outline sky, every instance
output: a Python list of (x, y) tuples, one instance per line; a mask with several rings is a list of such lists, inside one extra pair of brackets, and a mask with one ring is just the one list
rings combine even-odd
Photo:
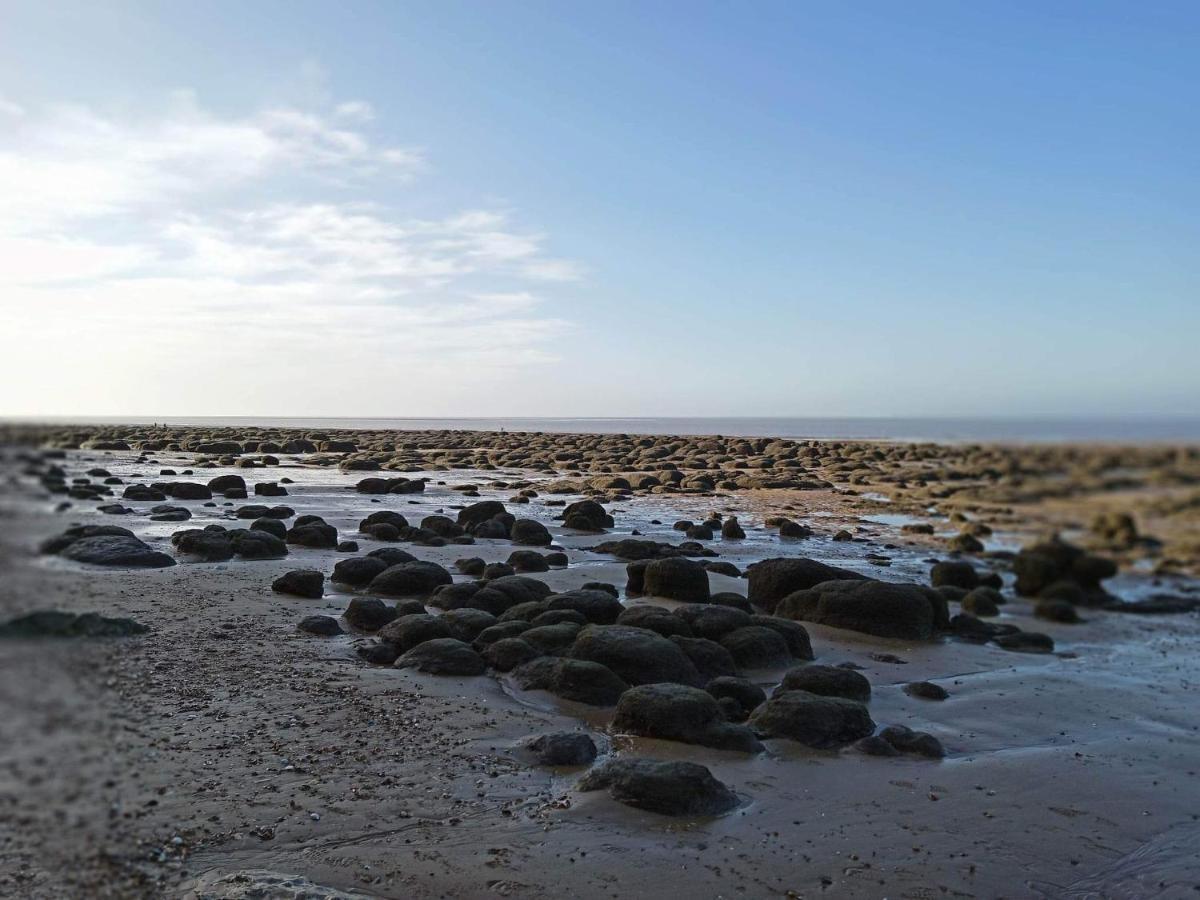
[(0, 2), (0, 416), (777, 416), (1200, 415), (1200, 5), (1193, 2), (617, 2), (205, 2)]

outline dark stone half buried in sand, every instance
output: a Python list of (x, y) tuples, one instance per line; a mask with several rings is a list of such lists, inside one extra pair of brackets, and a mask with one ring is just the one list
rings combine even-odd
[(642, 591), (646, 594), (689, 603), (707, 603), (710, 598), (710, 589), (708, 573), (701, 563), (682, 557), (652, 560), (644, 569)]
[(322, 615), (314, 615), (303, 618), (297, 625), (298, 630), (318, 636), (326, 637), (340, 635), (344, 633), (338, 623), (333, 617)]
[(839, 697), (864, 703), (870, 700), (871, 686), (867, 678), (855, 671), (835, 666), (811, 665), (792, 669), (785, 674), (781, 683), (775, 690), (773, 694), (778, 695), (795, 690), (806, 691), (811, 694), (830, 697)]
[(625, 609), (619, 600), (607, 591), (597, 590), (575, 590), (552, 595), (547, 600), (547, 610), (569, 610), (579, 612), (590, 623), (602, 625), (614, 624)]
[(543, 690), (565, 699), (589, 705), (604, 707), (615, 705), (622, 694), (629, 689), (629, 685), (604, 665), (594, 662), (564, 658), (542, 657), (521, 665), (513, 671), (514, 682), (523, 690)]
[(938, 632), (948, 627), (949, 620), (946, 600), (934, 590), (920, 585), (861, 580), (840, 580), (820, 583), (808, 589), (789, 594), (779, 602), (776, 612), (779, 616), (890, 638), (929, 640)]
[(589, 735), (576, 732), (556, 732), (537, 736), (526, 741), (523, 745), (523, 749), (532, 754), (540, 765), (551, 766), (580, 766), (587, 765), (594, 761), (597, 755), (596, 745)]
[(107, 617), (94, 613), (79, 614), (59, 611), (37, 611), (12, 619), (0, 625), (0, 638), (70, 638), (81, 637), (98, 638), (135, 636), (147, 633), (149, 628), (131, 619)]
[(569, 652), (572, 658), (599, 663), (607, 667), (628, 683), (633, 685), (669, 682), (699, 686), (705, 681), (687, 655), (675, 644), (652, 631), (620, 625), (589, 625), (580, 632)]
[(586, 773), (576, 787), (583, 793), (607, 788), (614, 800), (629, 806), (665, 815), (680, 816), (714, 816), (730, 811), (740, 804), (736, 794), (714, 777), (707, 767), (689, 762), (668, 762), (643, 758), (621, 758), (608, 761)]
[(669, 740), (727, 750), (751, 753), (761, 752), (764, 748), (749, 728), (727, 722), (715, 698), (704, 690), (679, 684), (662, 683), (632, 687), (620, 697), (611, 727), (617, 732)]
[(429, 595), (439, 586), (453, 583), (453, 578), (448, 571), (436, 563), (420, 560), (392, 565), (369, 582), (367, 588), (370, 592), (390, 596), (402, 596)]
[(323, 573), (313, 570), (292, 570), (275, 579), (272, 583), (272, 591), (312, 599), (318, 599), (323, 595), (324, 579)]
[(110, 567), (161, 568), (175, 565), (175, 560), (167, 554), (153, 549), (135, 536), (104, 535), (81, 538), (72, 542), (59, 553), (60, 557), (81, 563)]
[(849, 570), (827, 565), (811, 559), (771, 558), (751, 565), (746, 572), (748, 583), (748, 598), (751, 603), (773, 613), (777, 604), (785, 597), (797, 591), (807, 589), (823, 582), (838, 580), (858, 580), (866, 577)]
[(837, 697), (823, 697), (803, 691), (790, 691), (775, 696), (756, 709), (749, 720), (750, 727), (762, 737), (788, 738), (814, 748), (836, 748), (872, 734), (875, 728), (866, 707), (859, 702)]
[(457, 676), (475, 676), (485, 674), (486, 665), (482, 657), (464, 642), (451, 638), (442, 638), (426, 641), (409, 650), (396, 660), (394, 664), (395, 668), (413, 668), (429, 674)]

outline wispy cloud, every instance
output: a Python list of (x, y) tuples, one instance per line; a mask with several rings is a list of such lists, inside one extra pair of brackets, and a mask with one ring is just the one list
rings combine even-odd
[[(154, 392), (167, 362), (251, 352), (265, 342), (320, 356), (333, 368), (394, 371), (401, 347), (406, 364), (450, 376), (531, 365), (554, 358), (548, 345), (568, 327), (560, 317), (543, 314), (540, 290), (580, 275), (576, 264), (547, 255), (545, 235), (516, 227), (507, 212), (485, 209), (454, 210), (436, 218), (410, 216), (393, 200), (426, 166), (420, 151), (376, 139), (376, 112), (362, 100), (328, 104), (324, 111), (276, 107), (237, 117), (207, 112), (189, 93), (178, 93), (155, 115), (118, 116), (79, 106), (27, 107), (0, 96), (0, 287), (0, 345), (9, 366), (28, 364), (31, 346), (56, 342), (67, 354), (101, 363), (114, 373), (141, 369), (139, 378), (122, 380)], [(60, 395), (47, 385), (46, 412), (62, 409)], [(13, 408), (17, 398), (0, 395), (0, 413)], [(146, 408), (131, 399), (123, 409)], [(27, 396), (15, 406), (29, 412)]]

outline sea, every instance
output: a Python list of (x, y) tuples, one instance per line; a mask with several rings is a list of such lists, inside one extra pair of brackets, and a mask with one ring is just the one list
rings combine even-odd
[(952, 418), (920, 417), (590, 417), (568, 418), (538, 417), (398, 417), (222, 417), (200, 416), (49, 417), (36, 420), (45, 423), (98, 424), (162, 424), (176, 426), (254, 426), (314, 429), (402, 430), (464, 430), (526, 432), (673, 435), (710, 435), (807, 439), (840, 439), (914, 442), (1089, 443), (1200, 443), (1200, 415), (1171, 417), (1132, 416), (1124, 417), (974, 417)]

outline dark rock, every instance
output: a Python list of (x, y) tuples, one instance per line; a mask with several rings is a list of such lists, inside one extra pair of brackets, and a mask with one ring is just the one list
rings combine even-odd
[(935, 587), (946, 585), (957, 587), (969, 591), (979, 586), (979, 576), (972, 563), (957, 561), (944, 561), (934, 564), (930, 571), (931, 584)]
[(961, 599), (961, 606), (963, 611), (976, 616), (992, 617), (999, 614), (999, 604), (1003, 603), (1003, 597), (995, 589), (988, 587), (977, 587)]
[(420, 671), (435, 675), (469, 676), (483, 675), (486, 670), (485, 660), (467, 644), (452, 638), (441, 638), (423, 642), (409, 650), (397, 659), (393, 666), (397, 668), (415, 668)]
[(876, 727), (865, 706), (858, 702), (838, 697), (824, 697), (801, 691), (790, 691), (775, 696), (757, 708), (751, 716), (749, 724), (760, 736), (788, 738), (814, 748), (834, 748), (856, 741), (873, 733)]
[(709, 604), (697, 604), (682, 607), (676, 610), (675, 614), (689, 625), (695, 636), (718, 641), (725, 635), (739, 628), (747, 627), (752, 624), (752, 616), (736, 608)]
[(335, 549), (338, 542), (337, 529), (323, 522), (318, 522), (310, 524), (300, 524), (299, 520), (287, 533), (286, 543), (316, 549)]
[(765, 691), (745, 678), (726, 676), (721, 676), (711, 679), (704, 689), (717, 700), (728, 699), (733, 700), (738, 705), (740, 712), (737, 719), (742, 720), (767, 699)]
[(690, 626), (680, 617), (661, 607), (643, 604), (626, 608), (617, 616), (616, 624), (647, 629), (669, 638), (674, 635), (693, 637), (693, 632)]
[(356, 647), (357, 655), (369, 664), (383, 666), (392, 666), (400, 656), (400, 649), (394, 645), (386, 642), (380, 642)]
[(1080, 617), (1074, 606), (1069, 602), (1062, 600), (1042, 598), (1038, 601), (1034, 609), (1034, 616), (1060, 623), (1077, 623), (1081, 621)]
[(93, 613), (80, 614), (49, 610), (41, 610), (16, 617), (0, 625), (0, 638), (28, 639), (41, 638), (102, 638), (135, 636), (147, 633), (150, 628), (131, 619), (108, 617)]
[(776, 632), (783, 638), (792, 657), (806, 660), (810, 660), (814, 658), (810, 637), (807, 630), (797, 622), (773, 616), (753, 615), (750, 621), (751, 625), (768, 628)]
[(782, 617), (811, 622), (891, 638), (927, 640), (948, 626), (948, 613), (945, 599), (932, 589), (913, 584), (901, 584), (863, 580), (825, 581), (811, 588), (790, 594), (781, 600), (776, 611)]
[(749, 625), (732, 631), (720, 637), (720, 644), (728, 650), (738, 667), (743, 668), (770, 668), (787, 665), (793, 661), (785, 638), (775, 630), (761, 626)]
[(306, 570), (292, 570), (275, 579), (272, 583), (272, 589), (276, 592), (313, 599), (318, 599), (323, 595), (324, 575), (320, 571)]
[(762, 751), (762, 745), (748, 728), (726, 722), (715, 698), (704, 690), (679, 684), (659, 683), (632, 687), (620, 697), (611, 727), (618, 732), (677, 741), (728, 750), (754, 753)]
[(298, 629), (307, 633), (326, 637), (344, 634), (336, 619), (325, 615), (313, 615), (302, 619), (298, 625)]
[(736, 674), (736, 663), (731, 653), (719, 643), (703, 638), (687, 637), (676, 634), (668, 638), (679, 646), (693, 663), (703, 678), (710, 679), (721, 676), (731, 676)]
[(643, 592), (650, 595), (692, 603), (707, 603), (711, 595), (707, 570), (699, 562), (681, 557), (652, 560), (645, 568), (643, 576)]
[(524, 747), (535, 756), (539, 764), (549, 766), (581, 766), (591, 764), (597, 757), (597, 747), (589, 735), (575, 732), (557, 732), (538, 736), (527, 741)]
[(249, 529), (261, 531), (271, 535), (281, 541), (286, 541), (287, 529), (283, 522), (277, 519), (264, 517), (256, 519), (251, 525)]
[(851, 571), (831, 566), (809, 559), (772, 558), (764, 560), (749, 567), (747, 571), (749, 602), (774, 614), (776, 605), (785, 597), (798, 591), (809, 589), (824, 582), (839, 580), (859, 580), (865, 577)]
[(703, 680), (693, 663), (677, 645), (649, 630), (618, 625), (591, 625), (581, 630), (570, 651), (572, 658), (603, 664), (631, 685), (673, 682), (689, 685), (702, 684)]
[(945, 700), (949, 697), (949, 693), (941, 686), (929, 681), (920, 681), (907, 684), (903, 689), (905, 693), (916, 698), (939, 701)]
[(481, 650), (483, 656), (488, 665), (500, 672), (508, 672), (543, 655), (541, 651), (519, 637), (504, 637), (485, 645)]
[(418, 560), (390, 566), (371, 580), (367, 587), (368, 592), (389, 596), (429, 595), (440, 585), (452, 583), (453, 579), (448, 571), (436, 563)]
[(915, 731), (904, 726), (892, 725), (881, 730), (879, 737), (900, 752), (925, 756), (931, 758), (943, 758), (945, 754), (942, 744), (934, 737), (928, 733)]
[(858, 672), (836, 666), (812, 665), (789, 670), (784, 676), (780, 685), (775, 689), (774, 694), (778, 695), (791, 691), (804, 691), (818, 696), (839, 697), (864, 703), (870, 700), (871, 686), (868, 680)]
[(353, 627), (363, 631), (372, 632), (376, 631), (397, 617), (396, 608), (388, 606), (380, 599), (374, 598), (354, 597), (342, 617)]
[(669, 762), (640, 758), (621, 758), (610, 760), (588, 772), (579, 783), (578, 790), (585, 792), (608, 788), (612, 798), (626, 805), (666, 815), (714, 816), (727, 812), (738, 805), (737, 796), (713, 776), (705, 766), (686, 762)]
[(552, 543), (553, 539), (547, 528), (541, 523), (531, 519), (517, 519), (513, 524), (511, 530), (511, 539), (516, 544), (536, 546), (548, 546)]
[(356, 588), (365, 586), (389, 567), (385, 561), (377, 557), (366, 556), (350, 558), (338, 561), (334, 567), (330, 580), (335, 583), (348, 585)]
[[(70, 540), (57, 553), (60, 557), (81, 563), (109, 567), (159, 568), (175, 565), (174, 559), (167, 554), (154, 550), (132, 534), (102, 534), (94, 532), (89, 536), (81, 536)], [(113, 526), (95, 526), (102, 528)]]
[(589, 623), (604, 625), (614, 624), (625, 609), (618, 599), (605, 591), (576, 590), (552, 595), (547, 600), (548, 610), (573, 610), (582, 614)]
[(1004, 649), (1018, 652), (1045, 653), (1054, 652), (1054, 641), (1046, 634), (1019, 631), (1015, 633), (996, 635), (992, 638), (993, 642)]
[(630, 686), (617, 675), (603, 664), (582, 660), (563, 658), (543, 657), (519, 666), (513, 673), (514, 680), (523, 690), (545, 690), (565, 699), (590, 705), (606, 707), (615, 705), (619, 698)]

